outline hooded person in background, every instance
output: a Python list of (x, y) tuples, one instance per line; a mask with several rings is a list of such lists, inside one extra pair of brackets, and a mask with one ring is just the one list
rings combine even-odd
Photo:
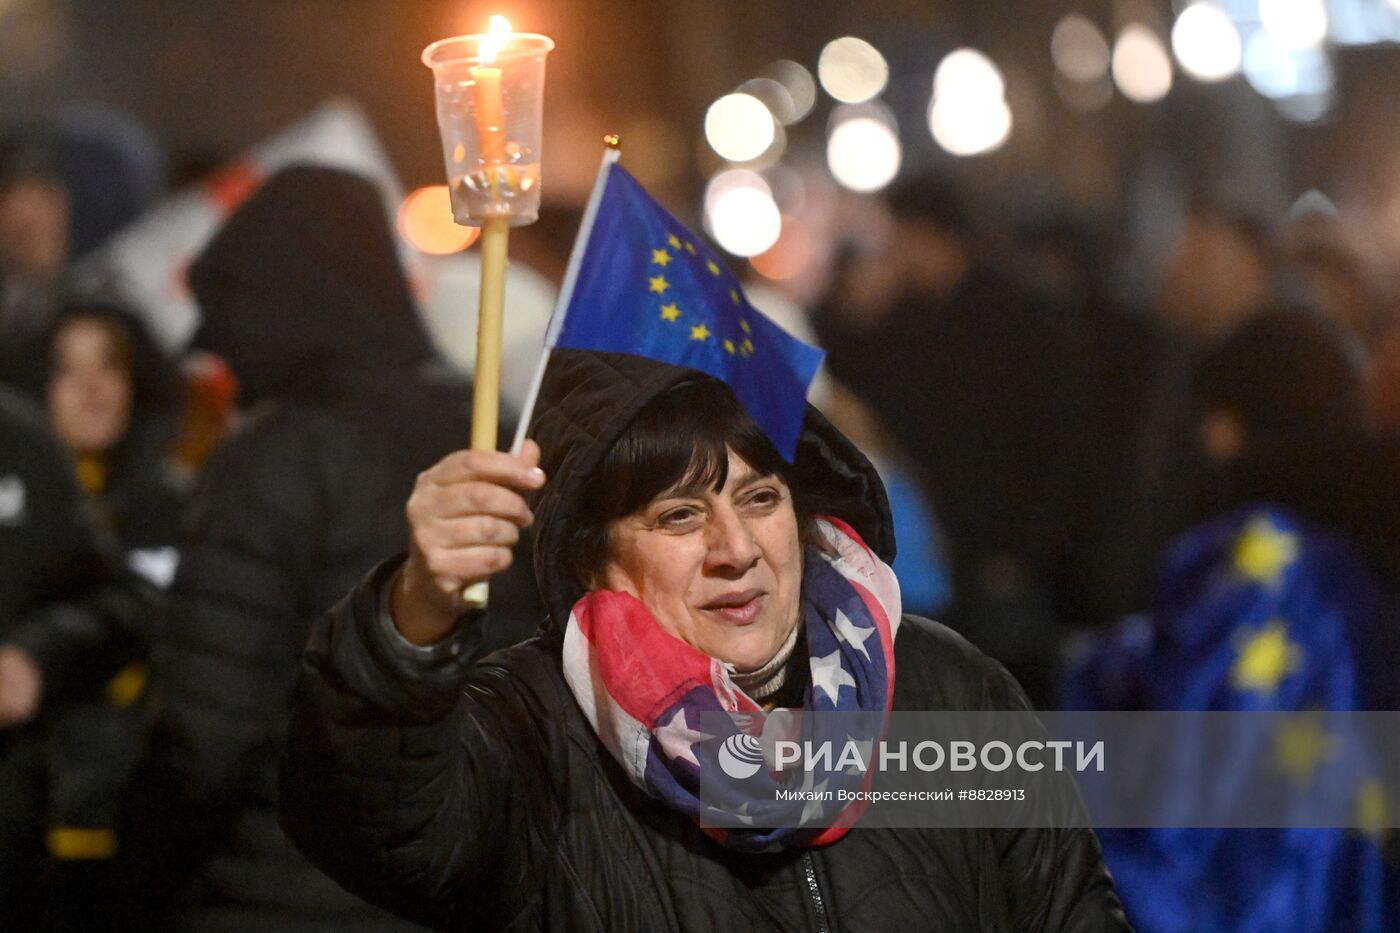
[(163, 588), (170, 583), (175, 568), (173, 548), (177, 538), (181, 493), (169, 459), (179, 426), (184, 385), (177, 368), (158, 349), (139, 319), (114, 306), (89, 301), (66, 305), (42, 342), (44, 383), (41, 387), (54, 433), (76, 459), (78, 483), (93, 497), (101, 522), (114, 533), (135, 569)]
[(66, 269), (70, 251), (70, 204), (49, 141), (40, 134), (13, 132), (0, 141), (0, 380), (20, 384), (35, 376), (29, 368), (33, 346), (56, 312), (62, 277)]
[(0, 135), (0, 380), (33, 379), (33, 344), (47, 330), (59, 309), (64, 279), (70, 267), (151, 206), (164, 188), (164, 153), (147, 131), (129, 118), (113, 111), (84, 110), (6, 128)]
[[(86, 496), (88, 509), (112, 547), (112, 557), (162, 591), (169, 586), (176, 567), (175, 543), (182, 496), (167, 466), (167, 455), (177, 424), (181, 381), (172, 364), (155, 347), (139, 321), (115, 307), (87, 302), (67, 305), (38, 344), (38, 363), (43, 375), (34, 392), (44, 400), (53, 434), (71, 459), (64, 466)], [(49, 917), (55, 929), (88, 929), (96, 922), (110, 923), (128, 901), (118, 840), (129, 784), (147, 738), (151, 714), (148, 696), (150, 629), (129, 651), (130, 659), (97, 695), (66, 704), (51, 717), (62, 740), (50, 743), (52, 791), (58, 825), (80, 826), (89, 839), (111, 839), (96, 847), (50, 846), (56, 861), (51, 875), (62, 896), (53, 898)], [(159, 613), (159, 594), (150, 592), (152, 616)]]
[[(301, 651), (314, 621), (385, 554), (407, 546), (401, 509), (418, 473), (463, 443), (468, 434), (470, 389), (436, 359), (408, 292), (380, 193), (366, 178), (327, 168), (291, 167), (273, 177), (232, 217), (191, 269), (190, 279), (204, 317), (197, 343), (225, 359), (239, 383), (246, 422), (220, 445), (206, 465), (187, 516), (170, 620), (155, 675), (167, 711), (156, 759), (168, 761), (180, 794), (202, 819), (187, 825), (198, 852), (172, 854), (195, 870), (176, 907), (178, 928), (202, 930), (392, 930), (396, 922), (345, 893), (298, 855), (276, 824), (276, 763), (285, 735)], [(531, 582), (511, 575), (491, 595), (514, 609), (485, 640), (499, 646), (531, 634), (541, 615)]]
[(44, 424), (42, 413), (16, 392), (0, 387), (0, 789), (0, 929), (62, 929), (80, 903), (100, 912), (110, 893), (89, 885), (55, 890), (73, 877), (63, 867), (108, 860), (115, 849), (110, 796), (94, 795), (81, 711), (103, 703), (111, 694), (113, 674), (142, 659), (151, 607), (149, 591), (134, 577), (122, 573), (114, 552), (92, 521), (88, 504), (74, 482), (71, 462)]

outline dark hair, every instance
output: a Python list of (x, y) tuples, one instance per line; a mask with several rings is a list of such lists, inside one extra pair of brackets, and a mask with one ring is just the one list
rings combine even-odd
[(791, 489), (801, 537), (805, 544), (813, 538), (814, 523), (800, 490), (793, 483), (793, 471), (724, 383), (713, 379), (701, 378), (676, 385), (650, 401), (615, 440), (589, 478), (567, 539), (571, 544), (567, 557), (575, 584), (588, 590), (607, 563), (610, 550), (609, 526), (615, 520), (639, 510), (658, 495), (672, 489), (697, 492), (707, 489), (719, 491), (728, 479), (728, 450), (732, 450), (763, 476), (778, 476)]
[(1279, 307), (1248, 317), (1203, 359), (1196, 378), (1196, 394), (1203, 413), (1224, 410), (1238, 416), (1247, 434), (1255, 437), (1306, 434), (1337, 436), (1361, 430), (1366, 417), (1365, 377), (1361, 354), (1347, 333), (1323, 316), (1301, 308)]
[(66, 301), (49, 327), (41, 343), (43, 384), (33, 387), (41, 394), (46, 393), (47, 382), (57, 368), (57, 341), (62, 334), (75, 324), (87, 322), (95, 323), (105, 330), (115, 346), (131, 384), (133, 410), (161, 409), (179, 405), (183, 398), (183, 381), (164, 355), (141, 320), (124, 307), (99, 299), (76, 298)]

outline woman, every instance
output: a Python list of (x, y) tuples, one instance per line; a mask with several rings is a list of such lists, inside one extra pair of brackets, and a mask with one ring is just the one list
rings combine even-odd
[[(38, 361), (45, 375), (42, 390), (52, 432), (72, 456), (73, 474), (116, 557), (156, 588), (166, 588), (174, 576), (181, 493), (169, 468), (168, 453), (179, 420), (180, 376), (135, 318), (114, 306), (84, 301), (64, 307), (44, 338)], [(131, 864), (129, 813), (137, 763), (145, 748), (153, 706), (148, 692), (150, 648), (159, 595), (152, 589), (137, 642), (107, 640), (98, 655), (109, 676), (88, 683), (76, 702), (56, 706), (49, 715), (47, 835), (52, 912), (59, 927), (77, 929), (116, 922), (136, 909), (124, 873)]]
[(163, 588), (172, 577), (182, 495), (171, 470), (168, 455), (178, 427), (182, 382), (174, 366), (162, 355), (139, 322), (124, 311), (98, 303), (82, 303), (65, 308), (45, 340), (45, 399), (53, 431), (75, 457), (78, 483), (90, 493), (104, 524), (117, 536), (135, 569)]
[[(887, 562), (893, 550), (885, 495), (869, 462), (812, 410), (794, 464), (784, 464), (725, 387), (692, 372), (624, 355), (555, 350), (541, 393), (530, 442), (520, 457), (478, 451), (453, 454), (420, 476), (407, 508), (412, 542), (408, 560), (385, 563), (319, 624), (309, 646), (281, 781), (284, 827), (312, 859), (349, 889), (403, 914), (444, 928), (641, 930), (942, 928), (947, 929), (1127, 929), (1093, 835), (1086, 830), (970, 831), (744, 830), (712, 835), (697, 824), (684, 776), (695, 720), (677, 716), (729, 692), (738, 708), (831, 705), (831, 692), (862, 709), (1025, 708), (1021, 691), (999, 667), (945, 628), (901, 615)], [(480, 623), (461, 613), (460, 588), (507, 567), (517, 532), (534, 522), (537, 575), (551, 615), (540, 636), (471, 665), (466, 659)], [(853, 631), (828, 655), (840, 608)], [(852, 575), (869, 584), (858, 601)], [(538, 493), (532, 514), (522, 494)]]

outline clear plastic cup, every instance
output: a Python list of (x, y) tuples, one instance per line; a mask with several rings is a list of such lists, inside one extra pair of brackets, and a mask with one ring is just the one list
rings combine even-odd
[[(539, 209), (542, 106), (545, 57), (555, 44), (544, 35), (512, 33), (492, 61), (482, 61), (482, 43), (490, 38), (486, 34), (454, 37), (434, 42), (423, 51), (422, 60), (434, 73), (437, 115), (454, 217), (458, 224), (478, 227), (487, 216), (508, 215), (512, 227), (536, 221)], [(492, 98), (499, 100), (499, 121), (495, 118)]]

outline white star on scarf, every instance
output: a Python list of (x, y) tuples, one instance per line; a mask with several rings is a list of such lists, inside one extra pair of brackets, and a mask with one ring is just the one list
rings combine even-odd
[(838, 649), (824, 657), (815, 657), (811, 659), (811, 669), (814, 689), (818, 688), (825, 691), (833, 704), (837, 704), (840, 686), (846, 685), (855, 688), (856, 684), (850, 673), (841, 666), (840, 650)]
[(874, 627), (864, 628), (856, 626), (842, 611), (838, 609), (831, 627), (841, 639), (860, 651), (869, 662), (870, 655), (864, 643), (875, 631)]
[(684, 707), (679, 707), (667, 723), (657, 728), (654, 733), (663, 750), (670, 758), (687, 760), (698, 768), (699, 762), (691, 747), (696, 743), (714, 738), (714, 736), (690, 729), (686, 723)]

